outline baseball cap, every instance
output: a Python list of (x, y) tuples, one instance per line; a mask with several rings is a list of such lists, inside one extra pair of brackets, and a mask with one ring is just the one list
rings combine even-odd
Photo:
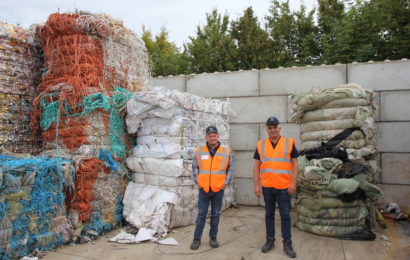
[(269, 117), (266, 122), (266, 126), (277, 125), (279, 125), (279, 120), (275, 117), (271, 116), (273, 117)]
[(216, 127), (214, 126), (208, 126), (206, 129), (206, 135), (213, 133), (218, 133), (218, 131)]

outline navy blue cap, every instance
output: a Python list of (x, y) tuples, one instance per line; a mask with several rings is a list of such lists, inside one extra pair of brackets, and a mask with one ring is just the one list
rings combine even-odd
[(214, 126), (208, 126), (206, 129), (206, 135), (213, 133), (218, 133), (218, 131), (216, 127)]
[(269, 117), (266, 122), (266, 126), (277, 125), (279, 125), (279, 120), (275, 117), (271, 116), (273, 117)]

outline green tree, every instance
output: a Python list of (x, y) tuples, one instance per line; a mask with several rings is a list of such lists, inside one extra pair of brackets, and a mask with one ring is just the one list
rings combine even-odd
[(319, 18), (320, 38), (323, 62), (330, 64), (338, 62), (347, 63), (354, 61), (364, 62), (370, 60), (399, 59), (405, 57), (409, 57), (410, 51), (410, 12), (408, 0), (373, 0), (367, 1), (357, 0), (353, 3), (345, 11), (345, 2), (334, 0), (319, 0)]
[(234, 55), (235, 47), (229, 31), (229, 18), (228, 14), (222, 15), (215, 9), (210, 13), (206, 13), (206, 24), (203, 26), (197, 26), (196, 36), (189, 37), (189, 41), (185, 46), (185, 52), (188, 57), (190, 62), (191, 70), (197, 73), (206, 72), (210, 72), (232, 70), (235, 68), (234, 59)]
[(281, 2), (277, 0), (274, 0), (269, 10), (269, 14), (265, 17), (267, 21), (266, 26), (269, 33), (271, 44), (271, 50), (274, 56), (271, 65), (272, 67), (283, 66), (289, 66), (297, 64), (317, 64), (320, 54), (318, 31), (318, 28), (314, 21), (314, 17), (315, 9), (308, 12), (303, 4), (298, 11), (292, 12), (289, 6), (289, 1)]
[(354, 10), (356, 15), (355, 20), (355, 28), (360, 28), (355, 34), (363, 36), (354, 42), (357, 47), (353, 49), (355, 52), (354, 58), (359, 61), (365, 61), (371, 59), (376, 60), (393, 59), (397, 59), (410, 57), (410, 0), (372, 0), (370, 1), (358, 1), (357, 6)]
[(254, 14), (252, 7), (248, 7), (243, 13), (241, 17), (231, 23), (231, 36), (235, 45), (235, 68), (238, 69), (248, 70), (253, 68), (258, 69), (269, 67), (272, 54), (270, 47), (268, 35), (266, 31), (262, 29), (258, 21), (258, 19)]
[(151, 31), (143, 27), (142, 39), (146, 46), (149, 56), (150, 65), (153, 76), (159, 76), (176, 75), (180, 74), (189, 73), (189, 63), (187, 58), (175, 44), (169, 40), (168, 32), (165, 27), (162, 27), (160, 32), (157, 36), (153, 37)]
[(305, 6), (301, 5), (298, 11), (294, 12), (295, 22), (296, 23), (295, 28), (296, 32), (295, 39), (295, 43), (293, 53), (295, 57), (295, 63), (302, 65), (314, 65), (320, 63), (320, 55), (321, 51), (319, 41), (319, 28), (315, 23), (314, 18), (315, 10), (307, 11)]
[(287, 66), (291, 66), (294, 62), (294, 56), (293, 52), (295, 43), (295, 20), (289, 6), (289, 1), (281, 2), (274, 0), (269, 10), (269, 13), (266, 17), (266, 27), (270, 37), (271, 49), (273, 55), (273, 59), (271, 61), (270, 67)]

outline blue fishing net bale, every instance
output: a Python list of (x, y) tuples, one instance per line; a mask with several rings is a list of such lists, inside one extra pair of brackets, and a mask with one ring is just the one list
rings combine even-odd
[(2, 229), (11, 232), (3, 232), (2, 241), (3, 242), (0, 246), (0, 259), (9, 259), (16, 258), (30, 254), (34, 249), (43, 250), (48, 250), (61, 245), (70, 239), (72, 230), (71, 225), (67, 219), (65, 208), (65, 190), (72, 186), (74, 170), (69, 160), (58, 158), (38, 157), (22, 158), (0, 155), (0, 167), (2, 174), (0, 191), (4, 199), (0, 203), (0, 226)]

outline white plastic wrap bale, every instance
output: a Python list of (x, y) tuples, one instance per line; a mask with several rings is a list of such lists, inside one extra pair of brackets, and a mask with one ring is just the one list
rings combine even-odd
[[(197, 206), (198, 186), (168, 187), (163, 187), (130, 182), (126, 189), (123, 202), (124, 206), (123, 214), (129, 223), (138, 228), (146, 227), (153, 230), (160, 235), (166, 234), (170, 228), (179, 227), (190, 225), (195, 223), (198, 211)], [(231, 206), (233, 201), (234, 189), (230, 185), (225, 191), (224, 199), (222, 209), (223, 210)]]
[(129, 169), (135, 172), (151, 174), (160, 175), (170, 177), (192, 177), (192, 160), (174, 159), (167, 159), (145, 158), (140, 158), (135, 156), (131, 156), (126, 159), (126, 163)]
[(350, 136), (339, 144), (338, 147), (345, 148), (351, 160), (361, 160), (365, 157), (376, 153), (375, 137), (376, 133), (376, 125), (374, 119), (374, 113), (376, 106), (374, 101), (375, 95), (374, 91), (365, 89), (356, 84), (349, 84), (327, 89), (314, 89), (307, 93), (302, 93), (291, 96), (289, 101), (292, 105), (292, 115), (289, 121), (301, 123), (301, 133), (302, 145), (304, 149), (309, 149), (319, 147), (322, 142), (328, 141), (337, 134), (348, 128), (359, 127), (361, 131), (356, 131)]
[[(180, 158), (193, 159), (195, 155), (196, 148), (201, 145), (205, 143), (205, 139), (192, 139), (184, 137), (152, 136), (138, 136), (137, 140), (137, 144), (133, 151), (134, 155), (138, 157), (149, 158), (165, 158), (176, 159)], [(222, 145), (229, 147), (229, 139), (219, 139)]]
[(195, 185), (192, 176), (192, 160), (174, 159), (139, 158), (135, 156), (132, 156), (126, 159), (126, 163), (133, 173), (132, 174), (132, 181), (136, 183), (166, 187), (192, 186)]
[[(184, 226), (195, 223), (197, 212), (197, 199), (199, 187), (194, 183), (192, 175), (192, 161), (197, 147), (205, 143), (205, 130), (207, 126), (214, 125), (219, 129), (220, 141), (223, 146), (229, 147), (229, 118), (231, 114), (229, 103), (218, 100), (214, 100), (172, 90), (157, 87), (152, 91), (135, 93), (133, 97), (127, 104), (127, 129), (130, 134), (137, 133), (136, 146), (133, 151), (133, 155), (126, 159), (127, 165), (132, 172), (132, 182), (128, 184), (124, 201), (124, 213), (127, 221), (138, 228), (145, 227), (153, 230), (160, 235), (166, 233), (169, 228)], [(229, 208), (234, 201), (233, 182), (225, 191), (223, 209)]]
[(190, 94), (180, 92), (176, 90), (170, 90), (156, 86), (153, 91), (135, 93), (133, 97), (127, 104), (127, 129), (130, 134), (138, 133), (137, 145), (134, 150), (134, 154), (138, 157), (153, 158), (192, 159), (194, 155), (196, 147), (204, 143), (205, 128), (210, 125), (214, 125), (218, 128), (222, 145), (229, 146), (229, 117), (231, 114), (229, 103), (218, 100), (200, 97)]

